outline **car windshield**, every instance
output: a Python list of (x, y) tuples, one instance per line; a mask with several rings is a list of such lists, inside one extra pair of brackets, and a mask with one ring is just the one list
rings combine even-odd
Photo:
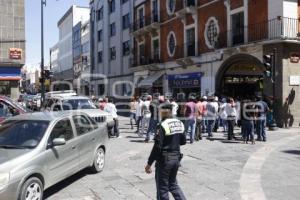
[(14, 120), (12, 121), (8, 121), (1, 124), (0, 129), (0, 148), (35, 148), (40, 142), (44, 135), (46, 130), (47, 130), (49, 123), (48, 121), (28, 120)]
[(72, 99), (68, 100), (65, 100), (63, 103), (63, 110), (69, 110), (86, 109), (94, 109), (96, 108), (94, 104), (88, 99)]

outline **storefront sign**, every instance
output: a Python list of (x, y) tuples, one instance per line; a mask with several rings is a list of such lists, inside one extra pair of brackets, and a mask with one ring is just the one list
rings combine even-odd
[(15, 60), (21, 60), (22, 58), (22, 49), (18, 48), (10, 48), (9, 51), (9, 58)]
[(171, 75), (168, 75), (169, 86), (171, 87), (178, 88), (197, 87), (200, 87), (201, 83), (201, 79), (202, 75), (201, 73), (191, 73), (187, 74)]
[(300, 53), (295, 52), (291, 52), (293, 53), (290, 53), (290, 62), (293, 63), (299, 63), (300, 59)]
[(18, 67), (1, 67), (0, 65), (0, 80), (4, 81), (8, 81), (19, 80), (21, 79), (21, 69)]

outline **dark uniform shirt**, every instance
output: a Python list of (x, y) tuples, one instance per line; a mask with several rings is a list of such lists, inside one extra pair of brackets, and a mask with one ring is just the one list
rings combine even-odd
[(152, 165), (154, 161), (158, 161), (162, 155), (163, 152), (180, 152), (180, 145), (185, 145), (186, 143), (186, 138), (184, 134), (184, 125), (180, 120), (176, 119), (168, 119), (164, 120), (160, 123), (158, 131), (155, 137), (155, 143), (154, 145), (151, 153), (148, 160), (148, 165)]

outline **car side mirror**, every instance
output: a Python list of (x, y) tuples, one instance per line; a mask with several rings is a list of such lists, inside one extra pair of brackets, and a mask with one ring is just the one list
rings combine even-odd
[(66, 140), (63, 138), (56, 138), (52, 141), (52, 145), (53, 147), (58, 146), (62, 146), (66, 144)]

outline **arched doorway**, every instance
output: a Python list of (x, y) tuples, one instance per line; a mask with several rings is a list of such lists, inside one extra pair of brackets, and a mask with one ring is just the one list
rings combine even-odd
[(264, 76), (264, 67), (262, 63), (257, 58), (247, 54), (238, 54), (231, 57), (224, 62), (220, 68), (217, 74), (216, 80), (216, 84), (217, 88), (216, 89), (218, 94), (233, 97), (249, 98), (253, 96), (261, 95), (263, 94)]

